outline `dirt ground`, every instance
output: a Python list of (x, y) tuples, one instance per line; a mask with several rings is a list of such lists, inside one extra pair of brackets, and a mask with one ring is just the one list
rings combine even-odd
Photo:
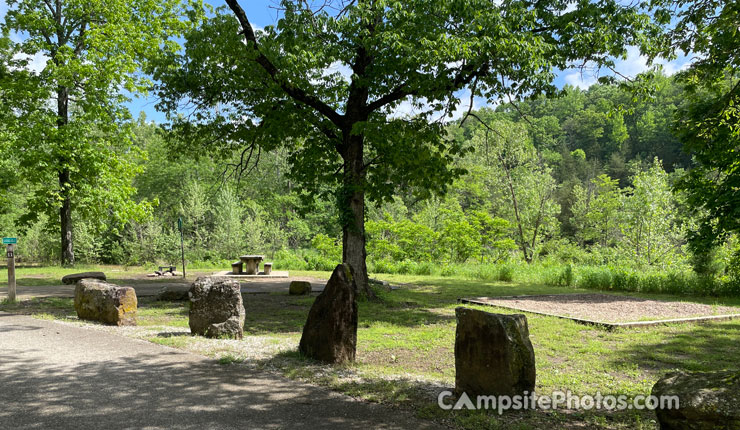
[[(187, 291), (193, 281), (196, 274), (189, 275), (187, 280), (177, 277), (148, 278), (145, 274), (125, 274), (110, 272), (108, 282), (124, 286), (133, 286), (138, 297), (159, 295), (163, 287), (175, 291)], [(286, 278), (261, 278), (245, 280), (240, 280), (242, 294), (264, 294), (280, 292), (288, 293), (290, 281), (309, 281), (312, 285), (312, 293), (317, 294), (323, 291), (327, 280), (303, 276), (294, 276)], [(35, 297), (56, 297), (65, 298), (74, 297), (75, 285), (62, 285), (60, 281), (59, 285), (23, 285), (21, 279), (17, 288), (17, 295), (20, 300), (25, 300)], [(0, 301), (7, 296), (7, 291), (4, 287), (0, 292)], [(211, 276), (213, 273), (198, 273), (197, 276)], [(24, 280), (33, 276), (24, 275)]]
[(635, 322), (726, 315), (740, 315), (740, 308), (675, 301), (661, 301), (621, 295), (595, 294), (564, 294), (560, 295), (515, 296), (505, 297), (481, 297), (473, 299), (484, 304), (519, 310), (567, 317), (598, 322), (613, 323)]

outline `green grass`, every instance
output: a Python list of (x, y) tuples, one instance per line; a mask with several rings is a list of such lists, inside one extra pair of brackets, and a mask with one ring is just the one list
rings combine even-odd
[(137, 311), (137, 326), (160, 326), (183, 327), (188, 327), (188, 312), (189, 310), (187, 302), (164, 302), (156, 301), (149, 297), (145, 298), (140, 298)]
[(244, 361), (245, 360), (232, 354), (227, 353), (222, 355), (217, 360), (219, 364), (223, 365), (227, 365), (240, 363)]
[(51, 297), (49, 298), (33, 298), (29, 300), (18, 301), (11, 303), (6, 299), (0, 300), (0, 311), (9, 312), (13, 313), (38, 316), (42, 314), (48, 317), (63, 318), (76, 316), (73, 304), (73, 299), (69, 298), (61, 298)]
[(146, 340), (157, 344), (174, 348), (186, 348), (190, 341), (191, 337), (190, 336), (174, 335), (172, 336), (152, 336), (147, 338)]
[[(587, 290), (530, 283), (494, 281), (457, 277), (395, 275), (376, 276), (403, 286), (392, 292), (378, 290), (380, 302), (360, 302), (357, 362), (343, 366), (325, 366), (310, 362), (294, 351), (280, 353), (263, 363), (281, 369), (287, 376), (319, 384), (369, 401), (382, 402), (412, 409), (419, 415), (461, 428), (609, 428), (614, 429), (655, 428), (654, 416), (650, 411), (638, 412), (571, 411), (566, 413), (536, 412), (509, 413), (499, 417), (492, 413), (446, 412), (436, 407), (435, 389), (454, 386), (454, 366), (455, 308), (460, 297), (587, 292)], [(586, 326), (567, 320), (528, 314), (528, 322), (537, 362), (537, 392), (548, 393), (557, 390), (569, 390), (575, 394), (646, 395), (661, 375), (673, 370), (714, 370), (737, 367), (737, 358), (740, 354), (740, 321), (733, 321), (623, 329), (609, 332), (597, 327)], [(246, 313), (245, 336), (264, 336), (276, 342), (290, 341), (297, 345), (313, 297), (268, 294), (244, 296)], [(139, 326), (187, 327), (187, 305), (181, 302), (157, 302), (142, 298), (138, 316)], [(73, 315), (71, 299), (42, 299), (12, 304), (0, 304), (0, 310), (38, 314), (46, 318)], [(714, 298), (648, 294), (633, 294), (654, 299), (679, 300), (740, 307), (740, 298)], [(196, 339), (181, 335), (161, 335), (147, 338), (152, 342), (176, 348), (186, 348)], [(245, 359), (227, 349), (216, 349), (213, 357), (223, 364), (239, 363)], [(292, 272), (293, 275), (328, 278), (329, 272)], [(472, 306), (483, 310), (510, 314), (514, 311)]]
[[(133, 273), (142, 273), (142, 268), (136, 267), (101, 265), (78, 265), (72, 268), (50, 265), (52, 266), (42, 266), (20, 267), (16, 267), (16, 281), (17, 285), (30, 286), (39, 286), (60, 285), (62, 277), (69, 274), (92, 271), (103, 271), (113, 279), (122, 278), (120, 279), (130, 278)], [(3, 267), (0, 271), (0, 287), (7, 287), (8, 273)]]

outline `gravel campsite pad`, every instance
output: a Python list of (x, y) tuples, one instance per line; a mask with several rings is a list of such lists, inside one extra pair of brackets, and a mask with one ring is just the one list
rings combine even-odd
[(653, 300), (621, 295), (599, 294), (564, 294), (558, 295), (518, 296), (498, 297), (483, 297), (461, 300), (466, 303), (495, 306), (524, 311), (603, 323), (619, 323), (653, 321), (703, 317), (712, 317), (724, 315), (735, 315), (740, 317), (740, 307), (733, 307), (703, 304), (690, 302)]

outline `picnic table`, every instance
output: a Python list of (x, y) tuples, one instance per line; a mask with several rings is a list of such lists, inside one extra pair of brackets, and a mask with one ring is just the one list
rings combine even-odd
[(259, 266), (264, 257), (263, 255), (244, 255), (239, 257), (240, 261), (244, 264), (244, 272), (248, 275), (253, 275), (258, 274), (259, 270)]

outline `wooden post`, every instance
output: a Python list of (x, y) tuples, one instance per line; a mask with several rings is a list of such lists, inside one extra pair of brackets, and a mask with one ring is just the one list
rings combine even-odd
[(15, 266), (15, 262), (14, 249), (15, 245), (11, 244), (7, 244), (7, 250), (6, 255), (8, 260), (7, 264), (8, 270), (8, 301), (12, 303), (16, 301), (16, 289)]

